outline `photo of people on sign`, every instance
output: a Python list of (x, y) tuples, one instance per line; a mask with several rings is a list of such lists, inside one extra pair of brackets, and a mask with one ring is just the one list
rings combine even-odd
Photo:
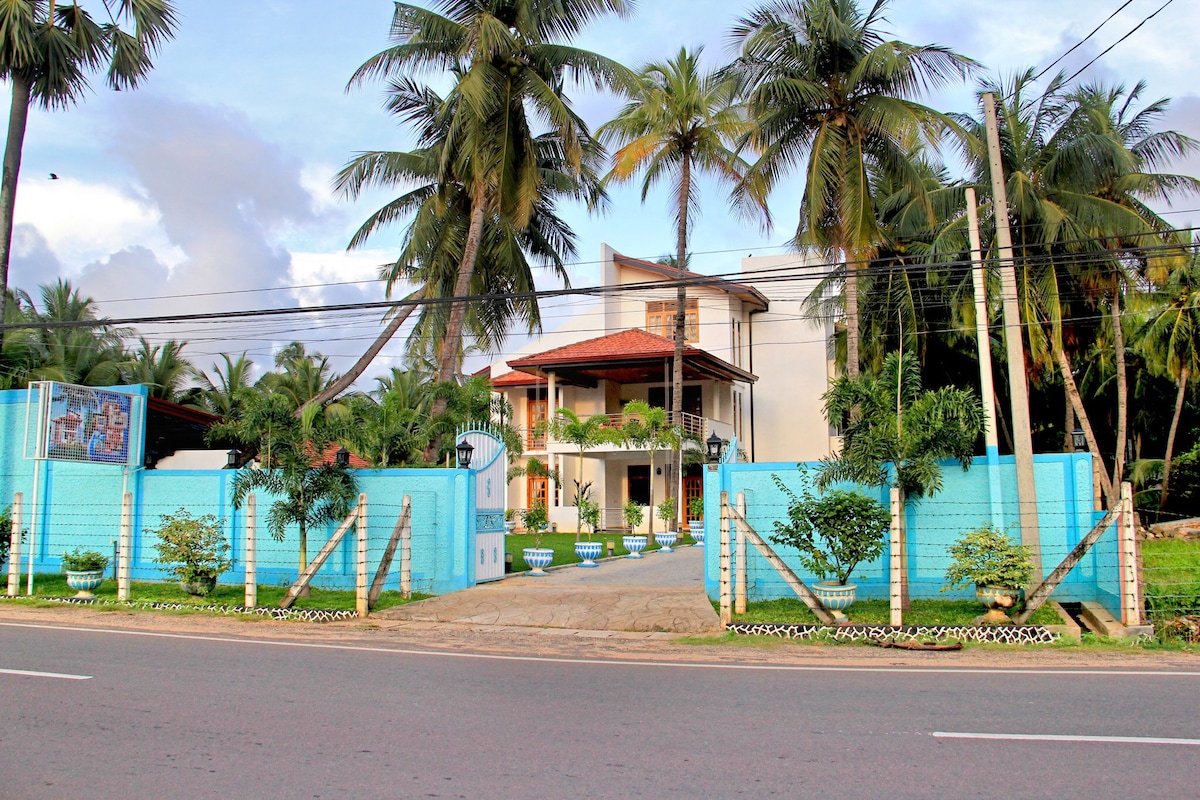
[(73, 385), (54, 383), (51, 390), (45, 441), (46, 450), (45, 457), (49, 459), (97, 463), (126, 464), (129, 457), (131, 395)]

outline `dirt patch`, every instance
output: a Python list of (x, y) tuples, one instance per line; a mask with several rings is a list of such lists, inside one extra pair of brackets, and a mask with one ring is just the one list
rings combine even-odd
[(1063, 649), (969, 648), (962, 651), (901, 653), (858, 646), (819, 644), (800, 645), (788, 642), (716, 637), (699, 640), (682, 640), (678, 635), (420, 622), (372, 619), (320, 624), (191, 614), (173, 615), (118, 609), (104, 611), (88, 608), (45, 608), (0, 604), (0, 623), (59, 626), (86, 629), (138, 631), (189, 636), (270, 640), (406, 650), (483, 653), (512, 656), (620, 660), (647, 660), (685, 663), (823, 666), (905, 666), (1095, 669), (1200, 669), (1200, 656), (1180, 652), (1096, 651)]

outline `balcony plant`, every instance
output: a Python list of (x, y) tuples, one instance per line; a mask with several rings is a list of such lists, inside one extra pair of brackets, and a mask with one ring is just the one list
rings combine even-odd
[(78, 547), (73, 551), (62, 555), (61, 563), (66, 575), (68, 586), (77, 592), (76, 599), (88, 600), (96, 598), (93, 592), (104, 580), (104, 573), (110, 562), (110, 558), (97, 551), (91, 550), (83, 550)]
[(546, 575), (544, 568), (550, 565), (553, 559), (554, 549), (541, 547), (541, 536), (548, 526), (548, 512), (546, 506), (541, 503), (536, 503), (533, 507), (522, 512), (525, 529), (534, 536), (534, 547), (523, 548), (523, 556), (526, 563), (531, 569), (530, 575), (541, 576)]
[(173, 514), (162, 514), (160, 528), (146, 531), (157, 536), (155, 563), (169, 566), (168, 574), (178, 581), (183, 590), (192, 596), (206, 596), (211, 593), (220, 575), (236, 563), (228, 557), (230, 547), (222, 532), (222, 522), (210, 513), (194, 519), (184, 508)]
[(879, 558), (883, 554), (886, 533), (890, 525), (890, 514), (879, 502), (858, 491), (830, 490), (815, 497), (806, 487), (800, 496), (785, 485), (777, 474), (772, 479), (788, 498), (788, 517), (786, 522), (777, 520), (774, 524), (775, 533), (769, 537), (774, 544), (796, 548), (802, 566), (818, 578), (813, 591), (838, 620), (845, 620), (844, 610), (854, 603), (857, 586), (849, 580), (858, 564)]
[(977, 599), (988, 612), (976, 620), (977, 624), (1003, 624), (1009, 622), (1007, 612), (1017, 609), (1023, 602), (1023, 587), (1033, 575), (1033, 564), (1029, 547), (1015, 543), (1005, 534), (988, 522), (978, 528), (965, 532), (950, 548), (951, 562), (945, 574), (947, 584), (942, 591), (975, 586)]

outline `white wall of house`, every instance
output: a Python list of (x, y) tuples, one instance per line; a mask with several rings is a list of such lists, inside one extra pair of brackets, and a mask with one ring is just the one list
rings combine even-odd
[[(815, 274), (819, 258), (813, 254), (781, 254), (777, 255), (743, 258), (741, 268), (744, 282), (754, 285), (770, 300), (769, 311), (750, 316), (746, 340), (752, 342), (752, 363), (745, 366), (760, 379), (751, 389), (753, 400), (753, 430), (747, 451), (754, 461), (805, 461), (818, 459), (831, 453), (837, 444), (824, 418), (822, 398), (835, 372), (828, 345), (833, 333), (832, 322), (815, 322), (804, 319), (802, 304), (822, 276)], [(792, 272), (813, 276), (801, 280), (755, 281), (755, 276), (769, 270), (772, 277)]]

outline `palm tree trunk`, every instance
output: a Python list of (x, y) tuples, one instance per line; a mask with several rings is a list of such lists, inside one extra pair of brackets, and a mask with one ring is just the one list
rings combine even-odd
[(1074, 409), (1069, 399), (1064, 392), (1065, 412), (1064, 439), (1064, 446), (1065, 452), (1071, 453), (1075, 452), (1074, 443), (1073, 431), (1075, 427), (1075, 420)]
[(1169, 431), (1164, 459), (1162, 479), (1162, 486), (1160, 500), (1160, 510), (1164, 510), (1167, 504), (1169, 480), (1173, 451), (1174, 442), (1185, 398), (1187, 385), (1190, 377), (1190, 371), (1185, 365), (1181, 371), (1177, 384), (1177, 396), (1172, 420)]
[[(300, 406), (293, 415), (298, 419), (302, 416), (306, 407), (312, 405), (321, 405), (339, 395), (358, 379), (382, 349), (391, 339), (412, 313), (416, 305), (408, 305), (400, 309), (374, 342), (349, 370), (323, 390)], [(408, 302), (424, 299), (425, 287), (421, 287), (406, 296), (402, 302)]]
[(851, 381), (859, 375), (859, 308), (857, 286), (857, 254), (843, 249), (843, 252), (846, 257), (844, 287), (845, 285), (845, 314), (847, 330), (847, 342), (846, 375)]
[[(458, 366), (458, 357), (466, 313), (466, 303), (462, 298), (468, 296), (473, 278), (485, 216), (484, 192), (481, 186), (475, 193), (468, 233), (459, 267), (450, 313), (440, 350), (439, 366), (435, 381), (442, 383), (453, 380)], [(435, 402), (434, 415), (444, 412), (447, 401), (444, 397)]]
[[(682, 410), (683, 376), (683, 357), (686, 333), (686, 315), (687, 295), (685, 282), (686, 272), (688, 229), (688, 202), (690, 197), (691, 165), (690, 153), (684, 152), (681, 166), (676, 251), (676, 256), (679, 284), (677, 288), (672, 381), (673, 395), (671, 404), (672, 419), (682, 434), (683, 430)], [(667, 497), (676, 498), (676, 513), (678, 514), (680, 506), (677, 490), (682, 468), (682, 435), (672, 455), (673, 468), (667, 491)]]
[[(17, 184), (20, 169), (31, 94), (31, 83), (25, 78), (15, 73), (11, 76), (12, 94), (9, 123), (3, 161), (3, 172), (0, 178), (0, 325), (6, 320), (8, 281)], [(0, 327), (0, 349), (3, 344), (4, 331)]]
[(1065, 354), (1060, 346), (1054, 345), (1052, 349), (1067, 391), (1067, 395), (1075, 411), (1076, 416), (1085, 434), (1089, 449), (1095, 462), (1094, 466), (1100, 479), (1102, 493), (1107, 499), (1112, 497), (1112, 483), (1099, 450), (1091, 424), (1082, 403), (1082, 400), (1069, 363)]
[(1116, 449), (1109, 500), (1109, 507), (1114, 508), (1119, 500), (1120, 483), (1123, 479), (1126, 454), (1127, 426), (1127, 376), (1125, 350), (1121, 314), (1121, 295), (1119, 282), (1114, 282), (1111, 306), (1111, 310), (1116, 369), (1117, 398)]

